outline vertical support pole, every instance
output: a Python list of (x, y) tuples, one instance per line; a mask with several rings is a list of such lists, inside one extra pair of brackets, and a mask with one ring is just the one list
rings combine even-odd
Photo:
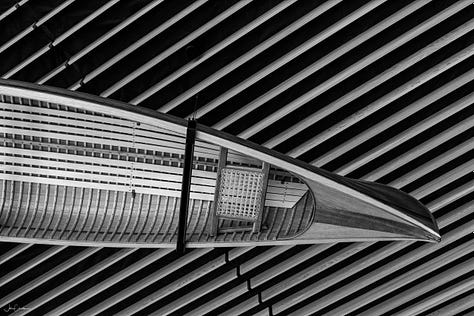
[(253, 233), (257, 233), (260, 232), (264, 208), (265, 204), (268, 181), (269, 176), (270, 164), (266, 162), (263, 162), (262, 165), (263, 178), (262, 183), (263, 181), (263, 186), (261, 194), (261, 201), (257, 219), (254, 223), (252, 231)]
[(186, 136), (185, 152), (183, 173), (180, 206), (178, 228), (178, 232), (176, 250), (178, 254), (183, 254), (185, 250), (187, 221), (187, 217), (189, 204), (190, 190), (192, 173), (192, 169), (194, 156), (194, 147), (196, 131), (196, 121), (189, 119)]
[(220, 147), (220, 152), (217, 171), (216, 185), (215, 190), (213, 208), (211, 216), (211, 224), (210, 235), (212, 236), (216, 236), (217, 234), (218, 223), (217, 212), (219, 192), (221, 177), (221, 170), (226, 166), (227, 162), (228, 149), (223, 147)]

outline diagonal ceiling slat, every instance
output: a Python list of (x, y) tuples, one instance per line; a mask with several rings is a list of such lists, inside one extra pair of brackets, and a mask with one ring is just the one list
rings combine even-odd
[[(458, 315), (467, 314), (467, 310), (474, 307), (474, 293), (471, 294), (449, 303), (449, 304), (441, 307), (435, 311), (429, 314), (432, 315)], [(433, 305), (437, 305), (444, 302), (438, 300), (435, 294), (428, 303), (433, 303)]]
[(118, 54), (99, 67), (95, 69), (78, 82), (73, 85), (68, 88), (72, 90), (76, 90), (83, 84), (88, 82), (104, 71), (117, 62), (125, 57), (138, 48), (146, 43), (150, 39), (155, 37), (194, 11), (207, 2), (207, 0), (201, 0), (195, 2), (191, 5), (187, 7), (178, 14), (175, 15), (171, 18), (141, 38), (130, 46), (123, 50)]
[(16, 269), (8, 273), (0, 278), (0, 286), (3, 286), (17, 277), (32, 269), (36, 266), (40, 264), (44, 261), (57, 254), (66, 248), (65, 246), (55, 246), (48, 249), (42, 253), (31, 260), (25, 263)]
[(326, 139), (333, 136), (368, 116), (372, 114), (376, 111), (385, 106), (409, 92), (418, 87), (459, 63), (472, 56), (474, 49), (474, 44), (439, 65), (434, 69), (432, 69), (409, 81), (405, 84), (394, 90), (380, 99), (361, 110), (353, 114), (342, 121), (337, 125), (314, 137), (287, 153), (291, 156), (298, 157), (308, 150), (316, 146)]
[[(393, 149), (404, 142), (436, 125), (436, 124), (449, 117), (472, 105), (473, 101), (472, 98), (474, 94), (470, 94), (449, 106), (427, 118), (427, 119), (415, 125), (371, 150), (363, 155), (360, 156), (349, 164), (347, 164), (337, 169), (337, 172), (343, 174), (347, 174), (373, 159), (380, 156), (388, 151)], [(421, 153), (426, 152), (433, 141), (447, 140), (452, 137), (448, 135), (459, 135), (458, 133), (472, 127), (468, 116), (465, 122), (463, 121), (459, 124), (455, 125), (452, 129), (446, 131), (438, 135), (438, 137), (432, 140), (431, 139), (412, 149), (406, 154), (410, 154), (410, 157), (415, 157)], [(396, 162), (396, 165), (389, 168), (384, 164), (384, 175), (401, 165), (401, 162)], [(381, 177), (379, 173), (376, 177), (373, 172), (366, 179), (377, 179)], [(409, 161), (408, 157), (403, 160)]]
[(33, 301), (28, 303), (28, 310), (19, 310), (14, 313), (16, 315), (24, 315), (38, 308), (42, 305), (46, 303), (60, 295), (78, 284), (100, 272), (122, 259), (136, 251), (138, 249), (123, 249), (108, 257), (104, 260), (76, 276), (61, 284), (52, 290), (44, 294)]
[(414, 181), (422, 175), (424, 175), (454, 160), (454, 159), (474, 150), (474, 143), (469, 140), (447, 151), (442, 154), (435, 159), (432, 164), (428, 164), (428, 163), (418, 167), (403, 175), (403, 177), (391, 182), (392, 186), (400, 188), (405, 186)]
[[(179, 261), (167, 266), (160, 269), (155, 272), (147, 277), (147, 280), (135, 283), (131, 286), (123, 290), (97, 305), (92, 308), (87, 310), (83, 315), (95, 315), (103, 311), (124, 299), (147, 287), (148, 286), (174, 272), (193, 261), (209, 252), (209, 249), (199, 249), (191, 252), (182, 257)], [(218, 264), (222, 262), (218, 259)]]
[(428, 151), (433, 148), (432, 145), (439, 145), (445, 142), (449, 142), (452, 138), (460, 134), (473, 127), (472, 119), (468, 118), (467, 119), (457, 124), (451, 129), (445, 131), (437, 136), (437, 138), (434, 138), (427, 141), (418, 146), (409, 152), (401, 160), (393, 160), (388, 164), (383, 167), (388, 169), (381, 168), (377, 168), (377, 173), (371, 173), (366, 176), (366, 179), (370, 180), (373, 179), (379, 179), (383, 175), (387, 174), (388, 172), (397, 168)]
[(70, 0), (65, 2), (51, 11), (36, 22), (32, 25), (9, 40), (5, 43), (0, 46), (0, 53), (7, 49), (8, 48), (13, 44), (17, 42), (23, 38), (25, 36), (46, 22), (51, 18), (58, 14), (65, 8), (74, 2), (74, 0)]
[[(346, 285), (340, 287), (336, 290), (331, 292), (331, 296), (325, 296), (321, 298), (314, 300), (302, 309), (297, 312), (303, 314), (307, 311), (311, 311), (314, 312), (330, 305), (354, 292), (355, 292), (367, 286), (397, 270), (429, 254), (462, 238), (469, 229), (468, 227), (474, 223), (474, 221), (471, 221), (443, 235), (444, 239), (437, 247), (427, 246), (422, 246), (416, 249), (416, 254), (410, 253), (401, 256), (393, 260), (389, 263), (390, 267), (384, 266), (374, 270), (372, 272), (365, 274), (363, 279), (359, 279)], [(342, 307), (330, 311), (337, 313), (344, 313)]]
[(12, 258), (18, 255), (22, 252), (26, 250), (32, 246), (32, 244), (19, 244), (12, 249), (4, 253), (0, 256), (0, 265), (3, 264)]
[[(405, 34), (390, 42), (368, 55), (326, 82), (317, 86), (291, 103), (276, 111), (266, 118), (260, 121), (255, 125), (247, 129), (243, 132), (239, 133), (239, 137), (247, 138), (264, 128), (275, 122), (280, 118), (288, 114), (301, 106), (305, 103), (313, 99), (321, 93), (336, 85), (341, 82), (349, 76), (361, 70), (407, 42), (441, 21), (448, 18), (469, 5), (469, 1), (462, 1), (455, 4), (421, 24), (415, 28), (409, 31), (409, 34)], [(298, 124), (296, 130), (300, 130), (305, 126)], [(289, 154), (298, 156), (297, 152)]]
[[(454, 80), (449, 82), (441, 87), (414, 102), (408, 107), (404, 108), (397, 112), (395, 114), (384, 119), (374, 125), (368, 130), (364, 131), (356, 138), (352, 138), (333, 149), (328, 151), (316, 159), (314, 163), (319, 166), (322, 166), (355, 147), (383, 132), (383, 131), (407, 118), (426, 107), (431, 105), (438, 100), (459, 88), (470, 81), (474, 75), (474, 71), (471, 70)], [(355, 162), (354, 166), (350, 167), (354, 170), (358, 167)], [(337, 172), (344, 172), (342, 169)], [(415, 132), (412, 134), (417, 134), (420, 132)]]
[[(383, 0), (373, 1), (351, 13), (343, 19), (332, 25), (327, 29), (322, 32), (317, 34), (309, 40), (294, 49), (277, 60), (268, 65), (239, 84), (234, 86), (233, 88), (217, 98), (203, 106), (196, 111), (196, 118), (199, 118), (221, 104), (260, 80), (264, 77), (269, 75), (277, 69), (283, 66), (300, 55), (328, 38), (348, 25), (376, 8), (384, 2)], [(313, 72), (323, 67), (312, 65), (310, 68)], [(250, 105), (248, 109), (254, 109), (263, 103), (255, 105)], [(245, 107), (240, 110), (246, 113), (251, 112)], [(281, 87), (279, 86), (279, 91), (281, 91)], [(305, 74), (305, 77), (310, 74)]]
[(49, 50), (56, 46), (82, 27), (116, 4), (120, 0), (112, 0), (107, 3), (101, 7), (59, 36), (51, 41), (50, 43), (39, 50), (22, 62), (12, 69), (11, 69), (1, 77), (6, 79), (10, 78), (23, 68), (28, 65), (41, 56)]
[(71, 258), (65, 261), (48, 272), (43, 274), (19, 288), (5, 296), (0, 299), (0, 305), (5, 305), (9, 303), (13, 302), (23, 295), (32, 290), (38, 287), (44, 283), (77, 264), (81, 261), (92, 255), (101, 249), (99, 248), (88, 248)]
[(116, 274), (113, 276), (105, 280), (77, 296), (68, 301), (48, 313), (52, 315), (56, 315), (64, 313), (76, 306), (96, 295), (117, 283), (133, 274), (141, 269), (146, 266), (158, 260), (171, 252), (171, 250), (167, 249), (160, 249), (155, 251), (146, 257), (131, 265), (122, 270), (120, 274)]
[(191, 97), (216, 81), (220, 79), (248, 61), (252, 58), (265, 50), (305, 25), (307, 23), (329, 10), (334, 6), (338, 4), (341, 0), (331, 0), (324, 3), (312, 11), (293, 23), (266, 40), (240, 57), (213, 74), (213, 75), (200, 82), (168, 103), (158, 108), (159, 111), (164, 112), (168, 112), (182, 102)]
[(399, 312), (400, 315), (407, 314), (414, 314), (422, 312), (430, 308), (431, 307), (449, 299), (455, 296), (461, 295), (465, 292), (472, 289), (474, 286), (474, 276), (472, 276), (467, 279), (463, 280), (459, 283), (448, 288), (444, 288), (440, 289), (436, 296), (436, 300), (432, 297), (429, 301), (425, 299), (422, 303), (415, 304), (406, 309)]
[[(472, 264), (474, 264), (474, 258), (471, 258), (437, 275), (437, 279), (435, 281), (431, 280), (427, 280), (409, 289), (409, 290), (392, 297), (390, 303), (385, 302), (365, 311), (366, 313), (382, 314), (402, 305), (407, 301), (423, 293), (428, 292), (436, 287), (440, 287), (452, 280), (465, 274), (472, 271)], [(463, 247), (457, 251), (452, 250), (445, 253), (443, 257), (446, 261), (444, 263), (449, 263), (452, 259), (453, 261), (464, 255), (471, 252), (467, 245), (471, 248), (474, 243), (470, 242), (463, 245)], [(429, 265), (430, 261), (424, 264), (424, 268), (430, 268), (423, 271), (423, 273), (428, 273), (433, 271), (440, 266), (444, 262), (440, 263), (438, 259), (433, 265)], [(384, 293), (378, 290), (377, 295), (381, 295)], [(447, 256), (455, 252), (455, 256)], [(390, 285), (392, 283), (387, 283), (386, 286)], [(419, 277), (423, 275), (416, 275)]]
[[(236, 279), (237, 277), (237, 273), (234, 269), (223, 274), (202, 286), (196, 288), (185, 295), (174, 301), (173, 304), (169, 304), (155, 311), (151, 314), (157, 316), (164, 315), (168, 315), (176, 311), (190, 303), (194, 300), (198, 299), (203, 296), (209, 293), (219, 287)], [(242, 293), (246, 290), (246, 286), (244, 283), (242, 287), (242, 285), (234, 287), (235, 289), (240, 290), (237, 295)], [(124, 312), (129, 313), (128, 308)]]
[(219, 24), (227, 18), (249, 4), (252, 0), (242, 0), (223, 12), (179, 41), (175, 44), (146, 63), (122, 79), (117, 83), (113, 85), (101, 93), (100, 96), (107, 97), (128, 83), (153, 66), (163, 61), (167, 57), (186, 46), (192, 41)]
[(87, 54), (112, 37), (117, 34), (122, 30), (132, 23), (140, 18), (152, 9), (165, 0), (155, 0), (144, 7), (125, 20), (108, 32), (100, 37), (92, 43), (80, 51), (69, 58), (68, 60), (45, 75), (38, 80), (36, 83), (43, 84), (55, 76), (60, 72), (70, 65), (76, 62)]
[(13, 6), (8, 9), (0, 14), (0, 21), (14, 12), (19, 9), (22, 5), (26, 4), (29, 0), (22, 0), (20, 1), (19, 1)]
[[(304, 122), (312, 122), (312, 124), (322, 119), (330, 113), (328, 109), (337, 109), (341, 108), (387, 80), (400, 73), (429, 55), (463, 35), (472, 29), (472, 23), (470, 23), (468, 27), (463, 26), (444, 37), (441, 38), (432, 44), (414, 54), (393, 66), (361, 86), (333, 102), (327, 107), (322, 110), (315, 113), (308, 117)], [(265, 143), (266, 146), (271, 147), (275, 147), (279, 143), (295, 135), (309, 125), (304, 124), (301, 126), (281, 133)], [(371, 128), (368, 132), (377, 132), (377, 130)], [(413, 104), (409, 109), (417, 108)], [(362, 138), (353, 138), (357, 141)]]
[[(224, 119), (213, 125), (213, 128), (222, 129), (241, 118), (265, 103), (269, 101), (283, 92), (316, 72), (363, 43), (379, 33), (415, 11), (427, 3), (427, 1), (418, 1), (405, 7), (401, 10), (394, 13), (394, 14), (375, 25), (330, 53), (291, 77), (270, 90), (251, 102), (242, 107), (231, 116)], [(360, 12), (355, 12), (345, 18), (355, 16), (347, 20), (348, 23), (340, 23), (345, 21), (342, 20), (338, 22), (342, 27), (332, 29), (335, 31), (325, 32), (329, 35), (331, 35), (354, 20), (360, 17)], [(205, 113), (204, 109), (211, 106), (209, 104), (198, 110), (197, 117), (201, 116), (200, 114)], [(263, 144), (268, 147), (273, 147), (276, 145), (269, 141)], [(319, 34), (315, 38), (319, 40)]]
[(142, 102), (146, 99), (184, 74), (196, 67), (216, 54), (251, 31), (276, 15), (294, 3), (296, 0), (291, 0), (289, 1), (284, 1), (262, 15), (258, 18), (237, 31), (218, 44), (214, 46), (196, 60), (194, 60), (190, 63), (187, 64), (176, 71), (131, 100), (129, 102), (132, 104), (138, 104)]

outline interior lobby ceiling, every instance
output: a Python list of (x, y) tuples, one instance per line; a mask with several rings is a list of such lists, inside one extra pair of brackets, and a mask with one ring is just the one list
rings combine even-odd
[(441, 243), (403, 242), (377, 242), (261, 247), (190, 249), (181, 257), (171, 249), (136, 249), (96, 248), (0, 243), (0, 305), (5, 313), (20, 315), (205, 315), (323, 315), (465, 315), (474, 313), (474, 23), (473, 0), (416, 1), (358, 0), (349, 1), (243, 0), (127, 0), (25, 0), (0, 2), (0, 77), (69, 89), (122, 101), (185, 118), (196, 118), (198, 122), (249, 140), (340, 175), (387, 184), (413, 195), (427, 206), (438, 222), (442, 238)]

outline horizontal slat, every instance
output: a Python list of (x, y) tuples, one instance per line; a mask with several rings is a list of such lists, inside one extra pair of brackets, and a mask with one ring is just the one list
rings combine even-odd
[[(123, 133), (117, 133), (74, 127), (22, 121), (6, 119), (0, 119), (0, 124), (4, 126), (10, 126), (4, 129), (7, 133), (22, 134), (33, 136), (36, 131), (26, 130), (19, 128), (24, 128), (48, 131), (46, 132), (38, 132), (38, 134), (49, 134), (51, 138), (62, 139), (68, 139), (85, 142), (101, 144), (106, 144), (112, 146), (120, 146), (132, 148), (153, 150), (184, 154), (184, 148), (181, 144), (170, 141), (154, 138), (142, 137), (138, 135), (133, 135), (133, 131), (129, 130), (127, 134)], [(75, 136), (77, 135), (85, 135), (83, 136)]]
[[(98, 116), (90, 116), (85, 120), (75, 120), (76, 112), (65, 112), (71, 117), (64, 117), (48, 116), (42, 115), (0, 110), (0, 116), (4, 116), (5, 124), (12, 122), (10, 125), (21, 126), (25, 126), (23, 121), (27, 121), (31, 128), (46, 129), (50, 127), (55, 130), (58, 127), (62, 127), (66, 126), (71, 133), (84, 133), (84, 131), (91, 131), (91, 133), (100, 130), (104, 133), (103, 137), (113, 138), (118, 136), (123, 139), (134, 139), (137, 141), (148, 139), (161, 139), (173, 142), (179, 144), (184, 144), (185, 140), (184, 135), (173, 135), (167, 130), (155, 128), (154, 131), (144, 130), (136, 122), (127, 122), (126, 126), (118, 125), (104, 124), (103, 121), (105, 118)], [(58, 111), (58, 114), (64, 115), (64, 111)], [(20, 122), (13, 124), (16, 120), (23, 120)], [(91, 117), (95, 118), (95, 121), (90, 121)], [(39, 121), (44, 123), (30, 122), (32, 121)], [(116, 120), (116, 123), (122, 123)]]

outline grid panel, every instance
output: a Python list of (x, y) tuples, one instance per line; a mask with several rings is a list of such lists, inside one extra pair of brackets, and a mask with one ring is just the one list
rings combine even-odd
[(219, 195), (217, 212), (217, 216), (234, 218), (238, 219), (255, 221), (258, 217), (258, 213), (261, 205), (263, 185), (263, 180), (264, 174), (260, 171), (243, 170), (231, 168), (223, 168), (221, 171), (221, 181), (219, 191)]

